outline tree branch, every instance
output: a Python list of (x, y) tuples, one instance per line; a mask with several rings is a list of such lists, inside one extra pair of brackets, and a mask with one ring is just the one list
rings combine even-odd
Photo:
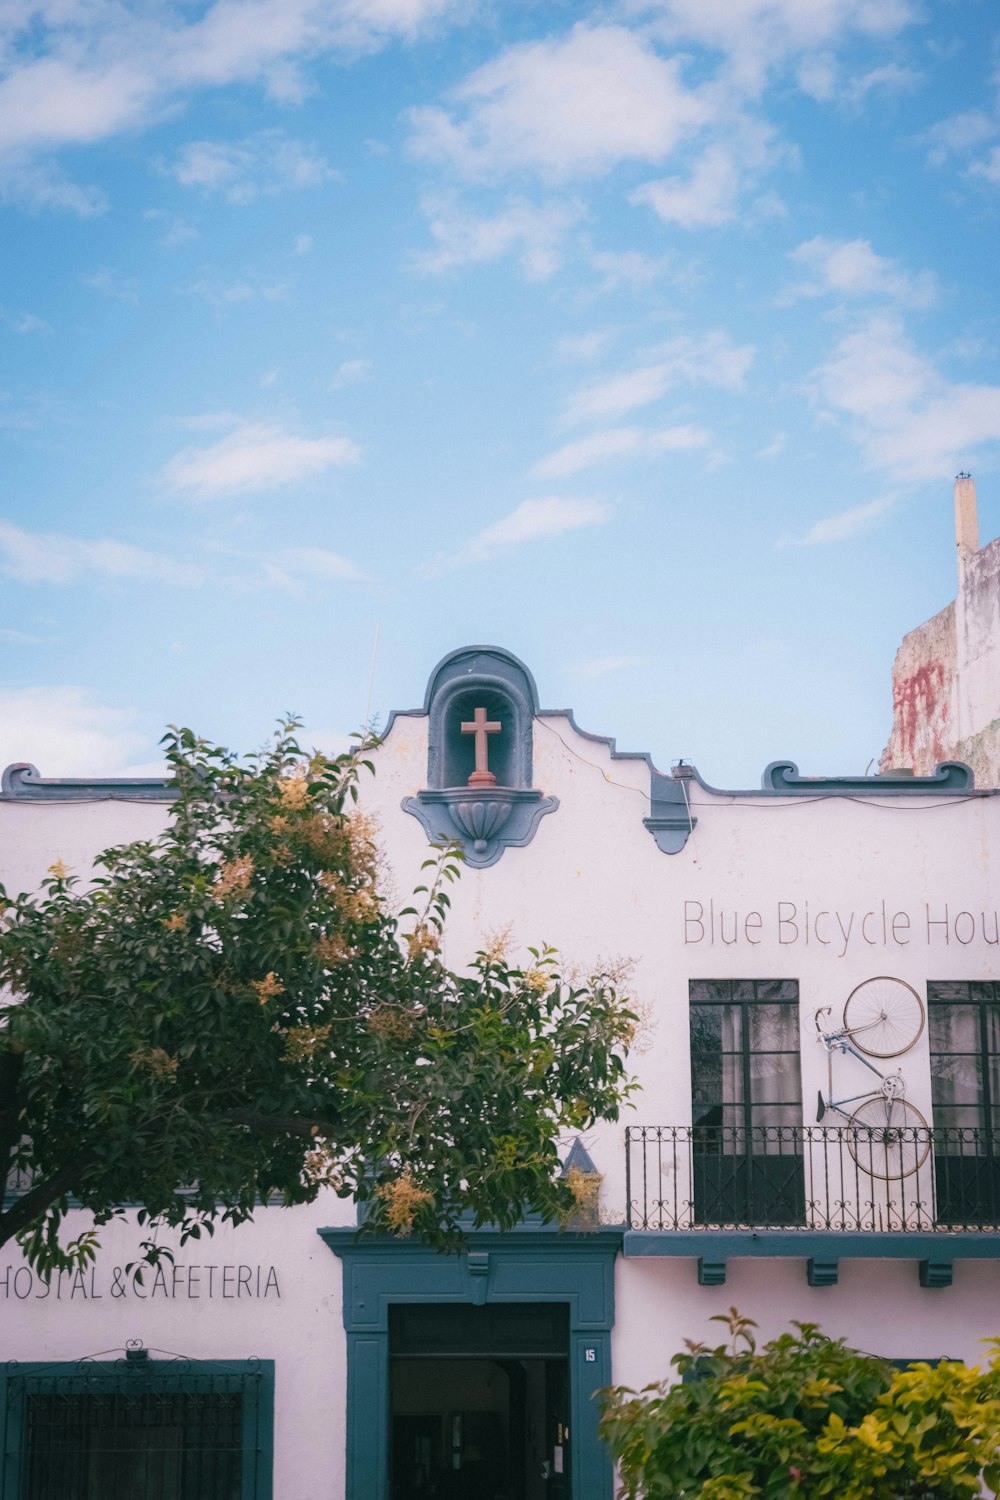
[(24, 1066), (24, 1052), (7, 1049), (0, 1053), (0, 1195), (5, 1194), (11, 1159), (21, 1133), (19, 1125), (20, 1113), (19, 1085)]
[(61, 1198), (73, 1190), (79, 1183), (90, 1158), (81, 1155), (67, 1163), (50, 1177), (31, 1187), (28, 1191), (12, 1202), (10, 1206), (0, 1217), (0, 1246), (7, 1243), (23, 1230), (29, 1227)]
[(305, 1118), (294, 1116), (280, 1116), (251, 1111), (228, 1111), (220, 1117), (230, 1123), (244, 1126), (261, 1133), (291, 1134), (307, 1137), (317, 1134), (327, 1137), (336, 1137), (338, 1126), (333, 1122), (317, 1118)]

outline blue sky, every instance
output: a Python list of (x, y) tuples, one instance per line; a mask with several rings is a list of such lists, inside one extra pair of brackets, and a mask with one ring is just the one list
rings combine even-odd
[(0, 762), (34, 760), (43, 774), (119, 773), (153, 764), (163, 724), (178, 721), (241, 749), (259, 744), (280, 712), (298, 710), (316, 742), (335, 746), (364, 719), (375, 630), (380, 631), (372, 710), (418, 705), (431, 667), (449, 648), (475, 641), (507, 645), (534, 670), (544, 707), (573, 707), (581, 724), (668, 764), (684, 755), (715, 785), (755, 785), (767, 760), (790, 756), (807, 773), (862, 773), (889, 736), (891, 661), (900, 637), (955, 594), (952, 476), (961, 467), (976, 475), (982, 540), (1000, 533), (1000, 7), (991, 0), (631, 0), (599, 5), (473, 0), (6, 1), (0, 8), (0, 435), (3, 481), (0, 515)]

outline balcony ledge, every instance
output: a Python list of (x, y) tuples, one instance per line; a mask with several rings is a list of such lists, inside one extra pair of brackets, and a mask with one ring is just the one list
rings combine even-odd
[(932, 1289), (951, 1285), (954, 1260), (1000, 1260), (1000, 1234), (995, 1231), (928, 1231), (868, 1232), (797, 1230), (705, 1229), (684, 1230), (626, 1230), (622, 1247), (625, 1258), (663, 1257), (697, 1259), (699, 1285), (724, 1285), (728, 1260), (744, 1258), (792, 1258), (805, 1261), (810, 1286), (836, 1285), (840, 1258), (914, 1260), (918, 1265), (920, 1285)]

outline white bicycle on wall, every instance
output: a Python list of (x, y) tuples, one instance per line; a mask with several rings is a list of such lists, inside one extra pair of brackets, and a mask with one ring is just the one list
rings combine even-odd
[[(905, 1099), (905, 1080), (901, 1072), (883, 1073), (870, 1059), (889, 1059), (908, 1051), (919, 1039), (925, 1023), (924, 1005), (914, 989), (903, 980), (881, 975), (859, 984), (846, 999), (841, 1027), (829, 1028), (832, 1006), (818, 1008), (815, 1018), (818, 1040), (825, 1046), (828, 1057), (828, 1092), (818, 1094), (817, 1123), (829, 1112), (837, 1113), (847, 1121), (846, 1144), (851, 1157), (867, 1175), (885, 1180), (899, 1180), (919, 1170), (930, 1150), (929, 1126), (920, 1111)], [(835, 1098), (833, 1088), (833, 1053), (850, 1054), (879, 1078), (878, 1086), (858, 1095)]]

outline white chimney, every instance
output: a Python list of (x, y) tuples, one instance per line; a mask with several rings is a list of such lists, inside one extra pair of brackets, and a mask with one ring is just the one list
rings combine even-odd
[(968, 554), (978, 552), (979, 542), (976, 493), (974, 481), (968, 473), (961, 473), (955, 478), (954, 492), (956, 535), (960, 564)]

